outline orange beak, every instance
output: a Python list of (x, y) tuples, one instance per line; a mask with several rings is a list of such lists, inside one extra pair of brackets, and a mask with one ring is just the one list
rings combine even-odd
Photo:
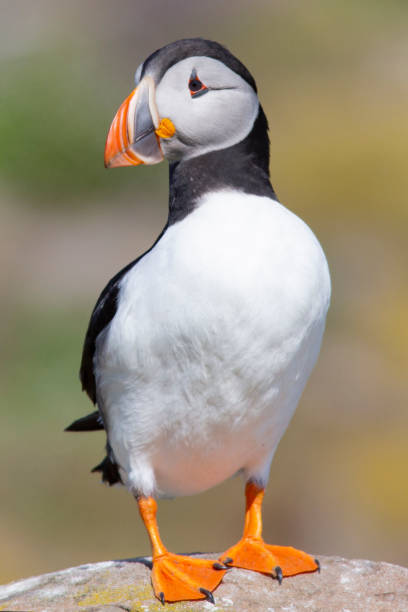
[(160, 143), (160, 137), (169, 139), (175, 132), (175, 128), (169, 119), (164, 119), (160, 122), (155, 101), (155, 87), (153, 79), (149, 76), (145, 76), (138, 85), (120, 106), (109, 129), (105, 147), (105, 167), (109, 168), (113, 167), (128, 166), (143, 164), (155, 164), (161, 162), (164, 158)]

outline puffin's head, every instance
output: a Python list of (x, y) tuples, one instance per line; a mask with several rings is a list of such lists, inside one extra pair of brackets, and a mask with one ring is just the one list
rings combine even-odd
[(254, 80), (244, 65), (226, 49), (217, 43), (198, 38), (177, 41), (162, 48), (154, 53), (138, 67), (135, 77), (136, 87), (120, 107), (110, 127), (105, 148), (105, 167), (111, 167), (159, 163), (165, 157), (172, 162), (190, 158), (212, 151), (226, 148), (240, 142), (250, 133), (259, 111), (259, 103)]

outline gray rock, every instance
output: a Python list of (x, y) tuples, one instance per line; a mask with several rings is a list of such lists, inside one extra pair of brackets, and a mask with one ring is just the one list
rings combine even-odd
[[(372, 612), (381, 611), (408, 612), (408, 569), (387, 563), (362, 560), (349, 560), (336, 557), (320, 557), (322, 573), (307, 574), (284, 579), (282, 585), (270, 577), (245, 570), (233, 569), (226, 574), (222, 583), (214, 592), (215, 606), (206, 601), (166, 604), (168, 610), (227, 612), (225, 611), (294, 612), (305, 609), (314, 612)], [(153, 596), (150, 580), (149, 558), (139, 558), (129, 560), (111, 561), (85, 565), (11, 583), (0, 587), (0, 611), (75, 611), (79, 612), (162, 611), (163, 607)]]

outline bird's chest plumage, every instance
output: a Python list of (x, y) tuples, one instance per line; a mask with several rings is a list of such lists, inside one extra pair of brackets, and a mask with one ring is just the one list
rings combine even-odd
[(117, 312), (109, 327), (98, 337), (95, 367), (99, 402), (107, 422), (109, 440), (129, 486), (150, 492), (159, 491), (165, 494), (192, 493), (216, 484), (236, 471), (267, 462), (287, 425), (319, 351), (329, 297), (329, 280), (326, 262), (318, 242), (304, 223), (280, 205), (270, 199), (227, 191), (206, 196), (197, 209), (182, 221), (170, 227), (154, 249), (124, 277), (119, 295)]

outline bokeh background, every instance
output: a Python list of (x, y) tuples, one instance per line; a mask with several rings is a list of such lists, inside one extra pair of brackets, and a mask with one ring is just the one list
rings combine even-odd
[[(105, 171), (102, 160), (106, 133), (116, 108), (131, 91), (135, 68), (153, 50), (174, 39), (199, 35), (223, 42), (245, 62), (258, 82), (261, 100), (270, 121), (272, 181), (281, 200), (313, 228), (328, 255), (333, 281), (333, 298), (321, 358), (274, 460), (265, 506), (265, 536), (270, 542), (295, 545), (315, 553), (369, 558), (408, 564), (407, 264), (408, 120), (408, 6), (406, 0), (270, 1), (112, 0), (0, 0), (0, 80), (1, 425), (0, 582), (91, 561), (136, 556), (150, 551), (133, 499), (124, 490), (104, 488), (89, 471), (103, 456), (104, 434), (63, 434), (64, 426), (93, 408), (80, 389), (77, 375), (83, 338), (91, 310), (103, 285), (115, 272), (150, 245), (165, 223), (167, 206), (167, 165)], [(224, 550), (238, 538), (242, 528), (243, 502), (242, 482), (236, 478), (200, 496), (161, 502), (159, 515), (163, 538), (174, 551)]]

